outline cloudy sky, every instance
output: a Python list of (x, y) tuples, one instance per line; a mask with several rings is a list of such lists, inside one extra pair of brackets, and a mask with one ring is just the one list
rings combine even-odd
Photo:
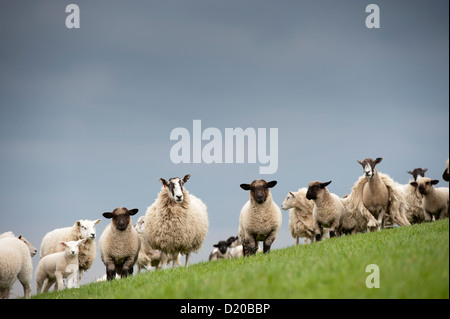
[[(401, 183), (408, 183), (406, 171), (417, 167), (428, 168), (428, 176), (441, 180), (439, 185), (448, 186), (441, 178), (449, 151), (449, 1), (372, 1), (380, 7), (380, 29), (369, 29), (365, 26), (367, 1), (271, 1), (267, 0), (223, 1), (192, 0), (186, 1), (76, 1), (80, 9), (80, 29), (69, 29), (65, 26), (67, 1), (21, 1), (5, 0), (0, 5), (0, 230), (24, 235), (38, 247), (45, 233), (59, 227), (71, 226), (77, 219), (96, 219), (117, 207), (139, 208), (135, 221), (155, 199), (161, 186), (157, 179), (192, 174), (186, 188), (207, 203), (210, 225), (208, 235), (200, 252), (191, 258), (194, 263), (208, 258), (213, 243), (237, 234), (239, 213), (249, 194), (238, 187), (257, 178), (279, 181), (272, 191), (275, 202), (280, 205), (288, 191), (296, 190), (314, 180), (332, 181), (329, 190), (343, 196), (363, 172), (356, 159), (384, 157), (379, 169)], [(170, 140), (170, 131), (181, 126), (193, 134), (193, 120), (201, 120), (202, 129), (217, 128), (223, 135), (226, 128), (278, 128), (278, 171), (267, 176), (259, 173), (260, 163), (176, 164), (171, 161), (170, 150), (176, 142)], [(283, 225), (272, 249), (294, 244), (288, 229), (288, 213), (283, 211)], [(88, 282), (104, 274), (104, 268), (99, 256), (82, 282)], [(104, 219), (97, 227), (98, 237), (109, 221)], [(35, 268), (39, 259), (36, 255), (33, 259)]]

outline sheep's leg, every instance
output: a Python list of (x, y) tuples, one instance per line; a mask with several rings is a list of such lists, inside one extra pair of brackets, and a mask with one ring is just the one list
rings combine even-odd
[(9, 299), (10, 297), (10, 291), (9, 287), (7, 288), (0, 288), (0, 299)]
[(383, 219), (385, 212), (385, 210), (384, 209), (380, 209), (378, 216), (377, 222), (378, 222), (377, 230), (381, 230), (381, 229), (383, 225)]
[(317, 219), (314, 223), (315, 239), (316, 242), (321, 240), (322, 234), (322, 226), (318, 223)]
[[(43, 293), (48, 292), (51, 287), (56, 281), (56, 279), (52, 278), (53, 279), (48, 278), (46, 283), (43, 289)], [(56, 290), (57, 286), (55, 284), (54, 290)]]
[(276, 233), (272, 230), (269, 234), (265, 239), (263, 243), (263, 252), (265, 253), (269, 253), (270, 251), (271, 246), (276, 238)]
[(330, 238), (334, 237), (338, 235), (339, 235), (340, 229), (340, 219), (336, 218), (335, 219), (331, 225), (330, 226), (330, 230), (329, 234)]
[(115, 279), (116, 273), (116, 268), (114, 263), (112, 262), (108, 262), (106, 266), (106, 270), (107, 280), (111, 280)]
[(445, 208), (441, 210), (439, 215), (438, 219), (444, 219), (448, 217), (448, 209)]
[(71, 274), (67, 277), (67, 288), (72, 288), (75, 280), (75, 276), (76, 278), (77, 276), (78, 275), (76, 270), (73, 270)]
[(257, 243), (254, 237), (252, 236), (245, 236), (245, 238), (243, 242), (243, 252), (244, 256), (249, 256), (247, 255), (255, 254), (257, 249)]
[(161, 252), (161, 256), (160, 261), (158, 265), (158, 269), (166, 269), (168, 257), (166, 252), (162, 251)]
[(424, 217), (426, 222), (431, 222), (432, 220), (432, 215), (426, 211), (424, 209)]
[(299, 243), (299, 238), (297, 235), (295, 238), (295, 245), (298, 245)]
[(190, 256), (190, 253), (187, 253), (186, 256), (185, 264), (185, 268), (188, 268), (188, 264)]
[(57, 271), (55, 274), (57, 285), (57, 290), (59, 291), (63, 289), (64, 287), (63, 276), (61, 272)]
[(83, 270), (79, 269), (78, 272), (77, 280), (75, 286), (73, 287), (78, 288), (79, 288), (81, 283), (82, 273), (83, 275)]
[(127, 258), (129, 259), (126, 259), (121, 268), (121, 269), (118, 270), (118, 273), (120, 273), (122, 278), (124, 278), (130, 275), (132, 275), (133, 271), (134, 260), (131, 258)]

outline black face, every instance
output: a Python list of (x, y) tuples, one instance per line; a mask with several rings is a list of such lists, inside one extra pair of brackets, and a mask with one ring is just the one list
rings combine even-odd
[(331, 181), (324, 183), (318, 182), (320, 181), (317, 181), (309, 183), (307, 192), (306, 197), (309, 200), (313, 200), (317, 199), (319, 193), (322, 190), (331, 183)]
[(269, 194), (269, 188), (270, 188), (274, 187), (277, 183), (277, 181), (275, 181), (267, 182), (261, 179), (253, 181), (250, 185), (248, 184), (241, 184), (240, 187), (245, 190), (250, 190), (250, 195), (257, 203), (261, 204), (265, 202)]
[(227, 241), (219, 241), (219, 243), (212, 246), (217, 247), (219, 251), (223, 254), (225, 254), (227, 250), (230, 245)]
[(116, 208), (113, 212), (107, 212), (103, 213), (104, 218), (112, 219), (113, 226), (117, 229), (121, 231), (123, 231), (127, 229), (129, 224), (130, 224), (131, 220), (130, 216), (135, 215), (138, 211), (138, 209), (134, 209), (130, 210), (124, 207), (118, 207), (120, 208)]

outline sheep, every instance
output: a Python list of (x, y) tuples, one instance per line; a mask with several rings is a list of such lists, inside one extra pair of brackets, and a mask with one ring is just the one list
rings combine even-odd
[(45, 256), (40, 260), (36, 270), (36, 281), (37, 293), (41, 293), (44, 282), (46, 282), (44, 288), (44, 292), (47, 292), (56, 281), (55, 289), (59, 291), (64, 288), (63, 278), (67, 278), (67, 288), (72, 288), (74, 280), (79, 269), (79, 261), (78, 257), (79, 249), (79, 245), (87, 239), (81, 239), (77, 241), (67, 241), (69, 242), (62, 241), (58, 243), (65, 248), (63, 252), (57, 252)]
[(33, 267), (31, 258), (36, 254), (37, 250), (32, 244), (21, 235), (16, 238), (12, 232), (8, 232), (0, 235), (0, 299), (10, 299), (10, 293), (16, 280), (18, 279), (22, 285), (24, 290), (24, 298), (28, 300), (31, 296), (31, 283)]
[[(185, 266), (187, 269), (191, 252), (197, 252), (201, 247), (205, 239), (209, 225), (207, 209), (206, 205), (198, 198), (187, 191), (183, 186), (191, 176), (188, 174), (181, 179), (178, 177), (171, 178), (167, 181), (161, 177), (159, 180), (162, 184), (161, 190), (152, 205), (148, 207), (145, 216), (145, 233), (150, 245), (154, 248), (161, 250), (161, 261), (158, 268), (166, 268), (168, 260), (168, 254), (176, 255), (180, 253), (186, 255)], [(172, 267), (176, 266), (173, 261)]]
[[(134, 227), (138, 234), (141, 244), (138, 256), (137, 263), (136, 263), (138, 268), (136, 272), (141, 273), (141, 269), (151, 270), (151, 266), (157, 268), (161, 260), (161, 250), (153, 249), (150, 245), (145, 235), (145, 221), (144, 216), (140, 216), (136, 223)], [(178, 253), (175, 263), (180, 266), (180, 256)], [(172, 259), (171, 253), (169, 256), (169, 263)]]
[(214, 261), (218, 259), (230, 259), (231, 255), (229, 247), (231, 246), (232, 242), (224, 241), (220, 241), (212, 246), (216, 248), (214, 248), (209, 257), (209, 261)]
[(124, 207), (119, 207), (110, 212), (103, 213), (103, 218), (112, 219), (110, 224), (106, 226), (99, 240), (98, 244), (101, 257), (106, 269), (107, 280), (113, 280), (118, 273), (123, 278), (133, 273), (133, 267), (137, 260), (140, 247), (140, 242), (138, 234), (132, 225), (130, 216), (134, 215), (138, 212), (137, 208), (129, 210)]
[(56, 229), (47, 233), (42, 240), (40, 251), (40, 259), (52, 253), (64, 251), (66, 248), (58, 243), (62, 241), (68, 242), (69, 241), (77, 241), (81, 239), (87, 239), (79, 245), (79, 254), (78, 252), (79, 268), (76, 287), (79, 287), (83, 273), (84, 272), (90, 269), (93, 264), (96, 257), (96, 246), (95, 242), (96, 232), (95, 226), (102, 220), (98, 219), (96, 220), (78, 220), (70, 227)]
[(367, 221), (367, 227), (370, 229), (376, 228), (379, 230), (384, 227), (383, 220), (385, 214), (391, 217), (392, 221), (396, 223), (400, 226), (406, 226), (410, 224), (406, 216), (406, 211), (408, 207), (405, 199), (403, 193), (396, 182), (386, 174), (379, 173), (375, 167), (383, 160), (381, 158), (372, 159), (368, 158), (363, 161), (357, 161), (364, 168), (364, 175), (359, 178), (352, 188), (350, 199), (347, 204), (347, 210), (351, 212), (357, 211), (364, 216)]
[(432, 221), (432, 216), (434, 216), (436, 220), (441, 219), (448, 217), (449, 211), (449, 187), (443, 187), (435, 188), (434, 185), (438, 184), (440, 181), (424, 177), (417, 181), (410, 182), (411, 185), (418, 188), (419, 192), (424, 196), (422, 206), (424, 210), (425, 217), (425, 221), (429, 222)]
[(274, 181), (267, 182), (262, 179), (258, 179), (249, 184), (241, 184), (240, 186), (243, 190), (250, 191), (249, 199), (242, 208), (240, 213), (238, 235), (239, 239), (243, 245), (243, 255), (247, 256), (255, 254), (257, 250), (259, 241), (263, 241), (263, 253), (269, 253), (271, 246), (275, 240), (282, 223), (282, 215), (280, 209), (273, 200), (270, 188), (273, 188), (278, 182)]
[(326, 187), (331, 183), (331, 181), (324, 183), (317, 181), (308, 183), (308, 190), (306, 194), (306, 198), (314, 202), (313, 214), (314, 224), (315, 240), (319, 242), (323, 234), (323, 227), (330, 227), (330, 238), (340, 234), (342, 223), (346, 210), (340, 198), (336, 194), (330, 193)]
[(442, 176), (443, 180), (448, 182), (450, 178), (449, 177), (449, 159), (447, 159), (446, 166), (446, 168)]
[[(399, 188), (403, 193), (406, 201), (408, 205), (408, 209), (405, 213), (408, 220), (411, 224), (422, 223), (425, 219), (424, 210), (422, 206), (423, 195), (418, 191), (417, 187), (412, 186), (409, 182), (406, 184), (399, 184)], [(428, 169), (415, 168), (414, 170), (407, 172), (412, 175), (415, 181), (417, 181), (424, 177)]]
[(230, 257), (232, 258), (236, 258), (243, 257), (243, 247), (241, 242), (240, 241), (238, 236), (232, 236), (228, 238), (227, 241), (230, 245), (229, 247), (230, 253)]
[(295, 238), (295, 245), (298, 245), (299, 241), (299, 237), (304, 237), (304, 243), (308, 243), (308, 238), (313, 243), (315, 236), (313, 218), (313, 213), (314, 202), (310, 201), (306, 199), (307, 188), (302, 188), (297, 191), (297, 193), (289, 192), (287, 196), (281, 206), (283, 210), (289, 210), (289, 229), (293, 238)]

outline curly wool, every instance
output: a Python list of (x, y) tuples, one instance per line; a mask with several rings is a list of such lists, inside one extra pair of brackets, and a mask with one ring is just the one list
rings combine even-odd
[(185, 254), (192, 252), (197, 252), (201, 247), (206, 236), (209, 224), (208, 220), (207, 207), (201, 200), (183, 189), (183, 202), (179, 204), (175, 203), (169, 196), (167, 188), (162, 188), (155, 201), (151, 206), (147, 208), (145, 219), (145, 233), (150, 244), (154, 248), (165, 252), (174, 254), (178, 252)]

